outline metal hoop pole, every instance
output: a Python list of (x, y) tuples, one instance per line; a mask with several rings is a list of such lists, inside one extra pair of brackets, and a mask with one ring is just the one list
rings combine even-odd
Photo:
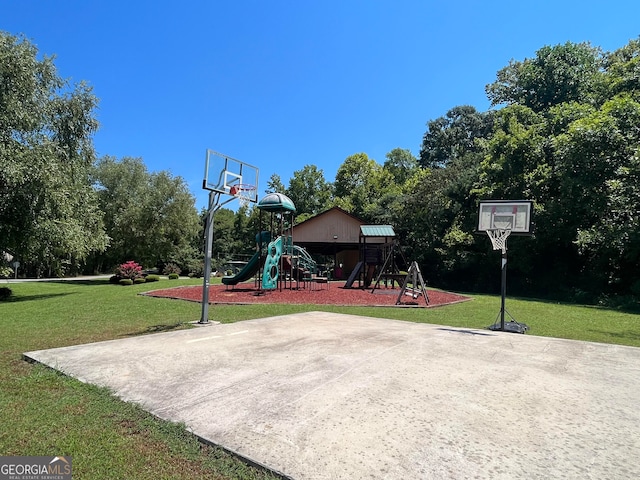
[(198, 324), (205, 324), (209, 323), (208, 315), (209, 309), (209, 291), (211, 272), (211, 261), (213, 246), (214, 220), (214, 214), (218, 207), (218, 201), (220, 194), (216, 192), (211, 191), (209, 195), (209, 204), (205, 228), (205, 243), (204, 274), (202, 300), (202, 314)]

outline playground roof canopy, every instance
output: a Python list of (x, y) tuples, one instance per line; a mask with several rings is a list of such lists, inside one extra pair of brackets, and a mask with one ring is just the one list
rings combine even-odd
[(361, 236), (366, 237), (394, 237), (396, 236), (392, 226), (390, 225), (361, 225), (360, 228), (361, 232)]
[(283, 211), (295, 212), (296, 208), (292, 200), (287, 196), (281, 193), (269, 193), (258, 202), (257, 207), (261, 210), (272, 212), (285, 212)]

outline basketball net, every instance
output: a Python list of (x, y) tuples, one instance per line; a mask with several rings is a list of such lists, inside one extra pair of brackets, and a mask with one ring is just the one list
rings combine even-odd
[(244, 207), (248, 206), (254, 198), (257, 187), (253, 185), (245, 184), (237, 184), (230, 187), (229, 193), (238, 199), (241, 206)]
[(486, 231), (491, 241), (494, 250), (501, 250), (503, 254), (507, 251), (506, 245), (506, 241), (511, 232), (511, 229), (488, 229)]

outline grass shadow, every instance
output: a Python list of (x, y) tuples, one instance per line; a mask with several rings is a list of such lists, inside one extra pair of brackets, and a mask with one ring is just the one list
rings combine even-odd
[(595, 305), (578, 305), (587, 308), (591, 308), (601, 310), (606, 310), (616, 312), (631, 314), (636, 315), (640, 315), (640, 305), (635, 305), (628, 304), (619, 306)]
[(90, 279), (68, 280), (63, 280), (59, 279), (55, 280), (47, 280), (44, 282), (50, 283), (54, 283), (74, 285), (83, 285), (92, 286), (105, 285), (110, 284), (109, 278), (104, 279)]
[(1, 302), (3, 303), (14, 303), (27, 301), (31, 301), (44, 300), (57, 297), (65, 296), (73, 294), (73, 292), (65, 292), (63, 293), (37, 294), (35, 295), (18, 295), (20, 296), (13, 295), (6, 299)]
[[(612, 332), (601, 330), (588, 329), (587, 331), (595, 333), (604, 336), (617, 339), (624, 340), (626, 345), (631, 341), (635, 341), (636, 342), (640, 341), (640, 333), (627, 331), (625, 332)], [(620, 342), (614, 342), (617, 344)]]

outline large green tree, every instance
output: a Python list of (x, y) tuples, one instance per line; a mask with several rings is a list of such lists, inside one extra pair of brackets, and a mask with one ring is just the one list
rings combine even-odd
[(198, 236), (200, 219), (194, 205), (195, 201), (184, 180), (165, 171), (150, 173), (141, 159), (126, 157), (120, 160), (106, 155), (97, 162), (95, 170), (95, 177), (100, 205), (104, 215), (104, 221), (110, 240), (110, 245), (106, 252), (96, 258), (96, 269), (100, 270), (109, 269), (124, 261), (134, 260), (146, 267), (153, 267), (169, 262), (178, 263), (184, 268), (202, 254), (196, 250), (200, 243)]
[(90, 170), (95, 158), (92, 137), (98, 126), (94, 113), (98, 101), (86, 84), (71, 85), (58, 76), (53, 57), (39, 57), (36, 47), (23, 37), (0, 32), (0, 250), (11, 252), (31, 274), (60, 275), (79, 268), (90, 253), (104, 249), (106, 240), (96, 199), (90, 180)]
[(587, 287), (606, 293), (640, 293), (640, 166), (640, 104), (627, 95), (621, 94), (607, 102), (595, 112), (571, 124), (567, 132), (557, 138), (557, 168), (563, 184), (558, 200), (569, 207), (568, 216), (577, 219), (575, 226), (575, 242), (583, 259), (582, 273), (592, 281)]
[(337, 171), (334, 186), (334, 204), (364, 219), (369, 221), (369, 213), (378, 199), (385, 194), (387, 190), (393, 183), (393, 175), (387, 170), (383, 170), (383, 167), (365, 153), (356, 153), (346, 158)]
[(467, 155), (474, 155), (482, 152), (483, 144), (482, 140), (487, 138), (492, 130), (493, 112), (481, 113), (471, 106), (459, 106), (451, 109), (445, 115), (427, 123), (427, 130), (423, 137), (420, 153), (420, 165), (429, 168), (441, 168), (447, 166), (450, 162), (461, 159)]
[(392, 176), (394, 181), (397, 185), (403, 185), (415, 172), (419, 167), (418, 161), (409, 149), (395, 148), (386, 154), (383, 168), (389, 172)]
[(608, 98), (612, 97), (620, 93), (624, 93), (630, 96), (636, 101), (640, 101), (640, 38), (631, 40), (626, 46), (605, 55), (604, 66), (606, 73), (605, 82), (606, 82)]
[(538, 50), (534, 58), (521, 61), (511, 61), (509, 65), (498, 71), (496, 81), (486, 87), (487, 94), (493, 106), (501, 105), (517, 104), (528, 107), (537, 112), (544, 111), (555, 105), (568, 102), (589, 103), (598, 103), (601, 98), (601, 88), (604, 83), (602, 68), (604, 60), (601, 49), (586, 43), (568, 43), (554, 46), (546, 46)]
[(265, 189), (265, 193), (284, 193), (286, 189), (282, 182), (281, 177), (277, 174), (272, 174), (270, 178), (267, 182), (267, 188)]
[[(212, 259), (214, 268), (219, 269), (228, 261), (233, 259), (235, 253), (242, 250), (243, 246), (241, 245), (239, 236), (235, 226), (236, 225), (235, 212), (226, 208), (222, 208), (214, 214), (214, 239), (212, 247)], [(207, 212), (204, 208), (200, 215), (202, 229), (200, 237), (201, 241), (199, 251), (204, 252), (205, 243), (204, 230)]]
[(478, 247), (472, 234), (477, 209), (474, 188), (478, 178), (479, 166), (485, 155), (487, 142), (491, 135), (494, 118), (494, 112), (480, 113), (472, 106), (459, 106), (451, 109), (443, 116), (428, 122), (421, 146), (419, 164), (421, 168), (413, 172), (402, 185), (399, 197), (400, 207), (389, 208), (393, 213), (393, 221), (406, 244), (407, 255), (420, 263), (427, 278), (443, 286), (471, 289), (486, 284), (484, 276), (468, 273), (474, 270), (478, 271)]
[(289, 186), (286, 190), (286, 193), (293, 202), (296, 207), (296, 216), (305, 218), (319, 213), (326, 209), (329, 204), (332, 194), (332, 186), (325, 179), (323, 170), (319, 169), (314, 165), (306, 165), (300, 170), (296, 170), (289, 182)]

